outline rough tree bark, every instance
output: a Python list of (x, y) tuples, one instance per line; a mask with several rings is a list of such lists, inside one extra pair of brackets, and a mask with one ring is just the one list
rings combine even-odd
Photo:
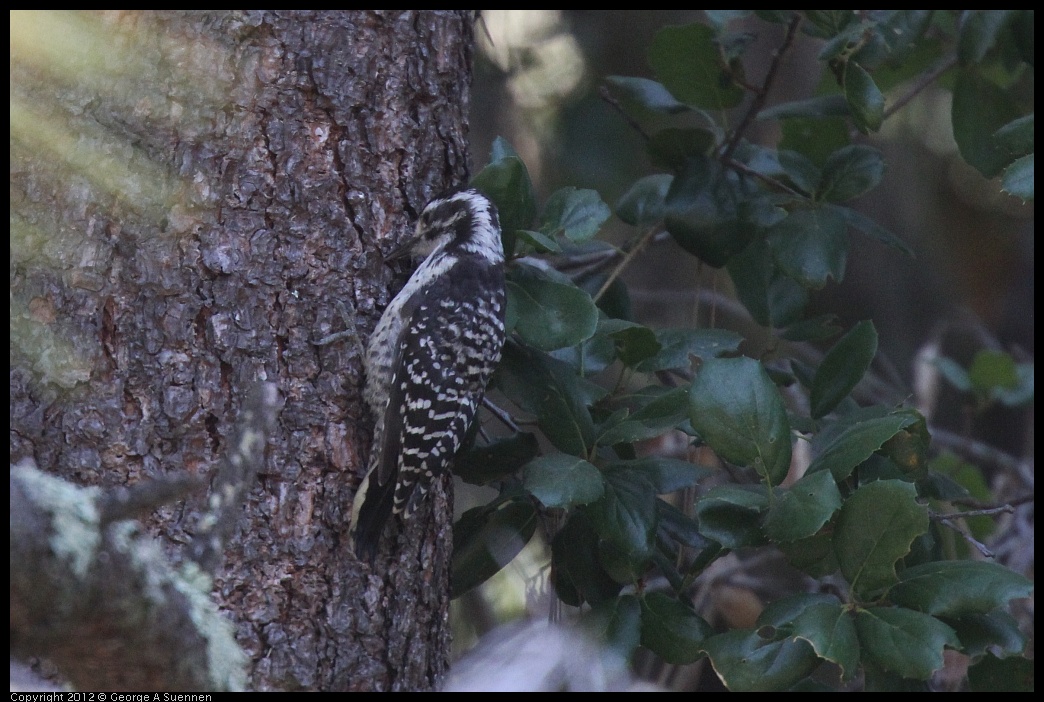
[[(256, 379), (276, 383), (286, 401), (266, 459), (216, 576), (215, 594), (254, 665), (248, 683), (256, 689), (430, 689), (446, 671), (450, 497), (440, 489), (374, 567), (357, 562), (343, 534), (373, 428), (359, 397), (362, 377), (358, 348), (350, 339), (319, 347), (314, 341), (346, 327), (345, 310), (364, 340), (404, 276), (381, 260), (431, 196), (466, 179), (472, 19), (468, 12), (352, 12), (116, 13), (56, 16), (94, 38), (54, 49), (57, 64), (38, 59), (52, 49), (35, 47), (25, 59), (12, 46), (11, 244), (11, 461), (31, 457), (42, 469), (76, 483), (106, 488), (183, 472), (206, 477), (226, 441), (244, 392)], [(149, 526), (175, 558), (191, 541), (205, 494), (157, 511)]]

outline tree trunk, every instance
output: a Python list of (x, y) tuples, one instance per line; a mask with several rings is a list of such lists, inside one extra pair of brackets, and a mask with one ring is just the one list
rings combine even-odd
[[(11, 218), (11, 461), (31, 456), (42, 469), (76, 483), (111, 488), (178, 473), (207, 476), (225, 446), (246, 389), (258, 379), (276, 383), (286, 402), (259, 475), (217, 571), (215, 593), (253, 664), (251, 683), (255, 689), (430, 690), (445, 672), (448, 650), (448, 586), (451, 510), (448, 488), (439, 489), (372, 566), (356, 561), (344, 533), (369, 447), (372, 421), (361, 401), (362, 370), (359, 349), (405, 275), (384, 265), (382, 255), (404, 234), (431, 195), (466, 180), (472, 22), (468, 12), (352, 12), (120, 13), (36, 16), (18, 33), (39, 44), (23, 55), (12, 39)], [(192, 541), (206, 494), (158, 510), (149, 526), (175, 557)], [(66, 23), (83, 36), (56, 47), (48, 21)], [(318, 346), (315, 341), (353, 323), (361, 337)]]

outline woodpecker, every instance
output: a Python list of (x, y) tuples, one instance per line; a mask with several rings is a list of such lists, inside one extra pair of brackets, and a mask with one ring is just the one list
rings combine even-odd
[(432, 482), (448, 470), (473, 421), (490, 377), (500, 359), (504, 340), (505, 289), (503, 245), (496, 207), (475, 189), (464, 189), (436, 198), (424, 208), (412, 236), (387, 259), (411, 253), (425, 259), (387, 307), (369, 341), (365, 357), (366, 380), (364, 398), (373, 413), (375, 426), (373, 446), (367, 472), (354, 500), (349, 529), (355, 536), (357, 556), (373, 562), (383, 530), (393, 514), (411, 515), (422, 500)]

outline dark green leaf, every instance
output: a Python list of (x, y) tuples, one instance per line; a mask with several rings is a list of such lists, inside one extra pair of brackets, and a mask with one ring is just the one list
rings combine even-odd
[(816, 372), (812, 387), (810, 400), (812, 417), (818, 419), (832, 411), (856, 386), (865, 374), (877, 352), (878, 336), (871, 320), (865, 320), (856, 325), (828, 351)]
[(611, 94), (622, 102), (625, 108), (636, 105), (647, 111), (658, 113), (673, 114), (691, 111), (690, 107), (676, 100), (661, 83), (646, 78), (619, 76), (608, 76), (605, 80), (610, 89)]
[(583, 242), (597, 234), (602, 225), (612, 214), (595, 189), (578, 189), (570, 186), (559, 190), (552, 194), (545, 207), (541, 231), (551, 236), (561, 233), (574, 242)]
[(590, 506), (587, 511), (600, 536), (610, 541), (630, 563), (640, 564), (649, 557), (656, 529), (656, 494), (651, 484), (640, 473), (630, 470), (607, 470), (603, 473), (605, 492), (602, 498)]
[[(779, 144), (780, 151), (798, 152), (818, 167), (824, 165), (831, 154), (849, 144), (848, 128), (845, 119), (841, 116), (828, 118), (793, 117), (782, 120), (783, 136)], [(828, 96), (837, 100), (842, 106), (842, 115), (847, 116), (848, 110), (841, 95)], [(811, 187), (799, 186), (803, 191), (812, 194), (818, 182), (818, 172), (815, 181), (811, 182)]]
[[(687, 388), (679, 387), (660, 392), (638, 407), (631, 416), (631, 420), (666, 429), (676, 426), (688, 419), (688, 395)], [(663, 390), (662, 386), (653, 386), (647, 389), (659, 389)]]
[(682, 172), (691, 157), (708, 156), (715, 144), (715, 136), (706, 129), (698, 128), (666, 128), (658, 131), (651, 137), (647, 145), (647, 149), (651, 160), (654, 165), (676, 172)]
[(469, 483), (483, 485), (495, 480), (499, 480), (518, 471), (521, 467), (538, 455), (539, 447), (535, 434), (525, 432), (520, 432), (509, 437), (496, 440), (485, 446), (477, 446), (459, 455), (454, 462), (454, 473)]
[(539, 349), (547, 351), (576, 345), (594, 335), (598, 319), (598, 312), (589, 294), (569, 284), (561, 283), (528, 266), (516, 266), (511, 272), (508, 282), (508, 306), (517, 320), (516, 330), (525, 341)]
[(853, 121), (858, 129), (864, 133), (874, 132), (879, 129), (883, 120), (884, 107), (885, 103), (884, 97), (869, 74), (854, 61), (848, 61), (845, 65), (843, 77), (843, 86), (845, 98), (848, 104)]
[(641, 325), (623, 320), (602, 319), (599, 323), (597, 330), (598, 335), (606, 335), (613, 339), (618, 357), (625, 365), (632, 366), (656, 355), (662, 348), (653, 331)]
[(856, 628), (864, 655), (873, 663), (904, 678), (926, 680), (943, 665), (943, 647), (959, 648), (959, 642), (953, 630), (945, 624), (929, 615), (902, 608), (876, 607), (858, 610), (856, 614)]
[(814, 446), (819, 452), (807, 471), (811, 473), (821, 470), (828, 470), (833, 474), (835, 481), (841, 481), (847, 478), (855, 467), (865, 461), (901, 430), (913, 425), (918, 421), (919, 417), (916, 413), (904, 411), (851, 423), (838, 424), (839, 431), (819, 438)]
[(1000, 655), (1020, 655), (1026, 650), (1027, 638), (1020, 630), (1017, 620), (1005, 611), (995, 610), (985, 614), (975, 614), (957, 618), (947, 618), (946, 622), (955, 630), (962, 645), (962, 652), (975, 659), (991, 651)]
[(451, 581), (454, 599), (484, 582), (502, 569), (524, 548), (535, 531), (538, 519), (536, 511), (529, 501), (512, 501), (503, 504), (497, 509), (482, 507), (467, 511), (454, 526)]
[(960, 20), (958, 40), (958, 56), (962, 64), (979, 63), (995, 45), (999, 36), (1004, 28), (1013, 20), (1017, 11), (1013, 10), (965, 10)]
[(1034, 692), (1035, 667), (1034, 661), (1019, 657), (1000, 659), (988, 653), (983, 659), (968, 669), (969, 691), (991, 694), (1006, 692)]
[(699, 522), (700, 533), (730, 549), (761, 545), (766, 542), (760, 527), (761, 515), (768, 505), (768, 499), (764, 492), (733, 485), (724, 485), (712, 489), (696, 502), (696, 512)]
[(665, 203), (665, 225), (669, 233), (683, 248), (715, 267), (720, 267), (749, 243), (758, 228), (741, 217), (740, 202), (747, 197), (738, 181), (726, 175), (717, 161), (697, 156), (689, 159), (687, 169), (672, 181)]
[(661, 346), (661, 350), (652, 357), (637, 364), (635, 369), (642, 372), (654, 372), (662, 370), (691, 367), (691, 356), (706, 359), (737, 351), (742, 339), (740, 335), (732, 331), (720, 329), (666, 329), (655, 332), (657, 340)]
[(1008, 92), (975, 71), (966, 69), (959, 72), (954, 90), (952, 106), (952, 120), (954, 135), (962, 158), (988, 179), (999, 174), (1012, 160), (1011, 154), (997, 143), (993, 136), (995, 132), (1018, 116), (1013, 101)]
[(615, 213), (623, 221), (633, 226), (647, 226), (663, 218), (665, 198), (674, 176), (667, 174), (655, 174), (640, 179), (621, 197), (616, 206)]
[(621, 475), (630, 472), (650, 485), (655, 494), (665, 494), (693, 486), (700, 480), (713, 472), (710, 468), (690, 463), (686, 461), (664, 457), (649, 457), (638, 459), (612, 462), (606, 467), (606, 471)]
[(841, 667), (844, 679), (850, 679), (856, 672), (860, 655), (859, 644), (853, 619), (843, 606), (833, 597), (820, 594), (800, 594), (778, 600), (767, 607), (758, 620), (759, 625), (785, 630), (790, 636), (807, 641), (819, 657), (832, 662)]
[(819, 661), (812, 648), (806, 641), (790, 639), (774, 641), (763, 639), (756, 631), (737, 629), (704, 640), (703, 646), (710, 658), (715, 672), (726, 688), (734, 692), (761, 691), (784, 691), (810, 674), (818, 666)]
[(913, 250), (903, 241), (890, 231), (879, 225), (872, 219), (850, 208), (827, 204), (825, 208), (834, 210), (839, 213), (848, 225), (873, 238), (884, 244), (896, 249), (910, 257), (914, 257)]
[(790, 465), (791, 449), (789, 424), (780, 394), (760, 363), (748, 358), (742, 357), (734, 359), (706, 359), (690, 390), (690, 420), (697, 433), (723, 458), (737, 465), (753, 467), (770, 485), (778, 484), (786, 475)]
[(852, 23), (857, 22), (858, 18), (853, 10), (820, 10), (816, 11), (808, 10), (803, 12), (807, 20), (811, 23), (811, 27), (806, 27), (810, 34), (823, 38), (830, 38), (840, 33)]
[(712, 28), (696, 23), (685, 26), (666, 27), (657, 34), (649, 50), (649, 63), (664, 86), (681, 102), (705, 109), (723, 109), (736, 106), (744, 96), (742, 90), (731, 81), (724, 69)]
[(849, 108), (844, 96), (834, 94), (819, 96), (803, 100), (777, 104), (760, 112), (758, 116), (760, 120), (776, 119), (807, 118), (819, 119), (833, 117), (844, 117), (849, 115)]
[(809, 289), (822, 289), (831, 277), (836, 281), (843, 280), (848, 251), (848, 240), (845, 223), (835, 211), (823, 209), (802, 209), (793, 212), (785, 219), (768, 231), (766, 239), (775, 253), (780, 269), (790, 278)]
[(523, 229), (515, 230), (515, 237), (531, 247), (538, 252), (544, 253), (549, 252), (554, 253), (558, 253), (562, 251), (561, 247), (556, 240), (541, 232)]
[(895, 563), (909, 552), (914, 539), (928, 530), (928, 518), (926, 508), (916, 502), (916, 489), (912, 484), (894, 480), (871, 482), (861, 487), (846, 500), (837, 519), (834, 535), (834, 548), (841, 570), (857, 596), (864, 598), (873, 596), (896, 582)]
[(769, 539), (776, 542), (790, 542), (810, 537), (819, 531), (842, 505), (841, 496), (833, 479), (829, 472), (823, 471), (805, 476), (776, 498), (769, 509), (765, 519), (764, 530)]
[(1034, 153), (1019, 158), (1015, 161), (1005, 170), (1001, 184), (1004, 191), (1025, 201), (1034, 201)]
[(565, 454), (553, 454), (536, 458), (525, 466), (523, 476), (523, 486), (546, 507), (568, 507), (574, 505), (591, 503), (603, 495), (603, 486), (601, 474), (595, 466), (583, 459)]
[(994, 138), (996, 144), (1014, 156), (1020, 156), (1032, 153), (1034, 149), (1034, 115), (1031, 114), (1011, 121), (996, 131)]
[(525, 165), (506, 141), (499, 137), (494, 141), (493, 159), (472, 181), (472, 185), (488, 196), (497, 206), (501, 227), (506, 232), (529, 228), (536, 214), (536, 205), (531, 180)]
[(616, 596), (622, 586), (608, 575), (597, 558), (599, 535), (592, 527), (586, 514), (574, 512), (560, 531), (555, 535), (552, 545), (552, 559), (556, 594), (565, 604), (578, 607), (585, 602), (595, 604)]
[(583, 380), (579, 378), (570, 366), (537, 351), (510, 343), (505, 346), (502, 360), (494, 379), (498, 386), (509, 398), (523, 409), (536, 415), (540, 428), (556, 448), (564, 453), (585, 456), (594, 439), (594, 424), (587, 406), (596, 399)]
[(984, 613), (1006, 606), (1011, 599), (1030, 596), (1034, 584), (1022, 576), (998, 564), (972, 561), (938, 561), (907, 568), (900, 576), (900, 582), (891, 589), (889, 597), (894, 603), (934, 615), (951, 617)]
[(849, 57), (856, 51), (863, 47), (872, 35), (873, 23), (864, 20), (849, 22), (844, 29), (829, 39), (822, 47), (818, 55), (819, 61), (828, 62), (836, 59)]
[(666, 662), (677, 665), (692, 663), (702, 655), (701, 643), (713, 633), (711, 626), (687, 605), (662, 593), (654, 592), (646, 595), (641, 599), (642, 611), (641, 642)]
[(764, 238), (756, 238), (743, 252), (731, 258), (727, 265), (727, 269), (736, 289), (738, 297), (757, 322), (765, 326), (776, 327), (785, 327), (799, 320), (808, 300), (808, 291), (796, 281), (783, 273), (776, 262), (772, 249)]
[(820, 184), (816, 194), (817, 198), (833, 202), (843, 202), (861, 195), (876, 187), (884, 173), (884, 159), (877, 149), (863, 145), (849, 145), (833, 153), (824, 165)]
[(778, 544), (788, 563), (805, 573), (815, 578), (823, 577), (837, 572), (838, 564), (832, 547), (832, 536), (826, 529), (811, 537), (797, 541)]

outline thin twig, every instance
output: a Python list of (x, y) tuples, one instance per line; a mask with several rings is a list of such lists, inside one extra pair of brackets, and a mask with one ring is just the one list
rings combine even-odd
[(629, 115), (625, 111), (620, 104), (619, 101), (614, 98), (606, 87), (602, 86), (599, 91), (600, 98), (618, 112), (625, 121), (648, 143), (651, 139), (650, 135), (644, 131), (640, 124)]
[(517, 433), (521, 431), (519, 425), (506, 410), (504, 410), (491, 401), (489, 398), (484, 396), (482, 401), (484, 406), (495, 416), (510, 429)]
[(934, 514), (933, 517), (939, 519), (953, 519), (982, 516), (989, 516), (1002, 513), (1006, 513), (1010, 514), (1016, 512), (1014, 507), (1006, 504), (998, 507), (965, 511), (945, 514)]
[(942, 524), (957, 532), (967, 542), (974, 547), (985, 557), (990, 558), (994, 558), (994, 554), (990, 549), (963, 530), (951, 520), (945, 518), (937, 520)]
[(902, 108), (918, 94), (926, 88), (948, 70), (957, 65), (958, 60), (956, 52), (941, 60), (937, 66), (927, 72), (917, 80), (905, 94), (898, 98), (888, 107), (884, 110), (882, 119), (886, 119)]
[(763, 182), (772, 188), (801, 199), (807, 200), (810, 196), (794, 189), (780, 181), (765, 175), (734, 159), (727, 159), (722, 162), (727, 166), (735, 170), (751, 176)]
[(783, 42), (775, 52), (767, 73), (760, 89), (756, 91), (752, 101), (722, 154), (722, 161), (726, 162), (730, 160), (746, 129), (763, 107), (780, 66), (784, 55), (792, 44), (801, 22), (801, 16), (795, 14), (788, 26)]
[(638, 253), (645, 248), (657, 230), (651, 227), (640, 239), (634, 247), (630, 249), (619, 263), (609, 275), (593, 299), (596, 303), (597, 302)]

